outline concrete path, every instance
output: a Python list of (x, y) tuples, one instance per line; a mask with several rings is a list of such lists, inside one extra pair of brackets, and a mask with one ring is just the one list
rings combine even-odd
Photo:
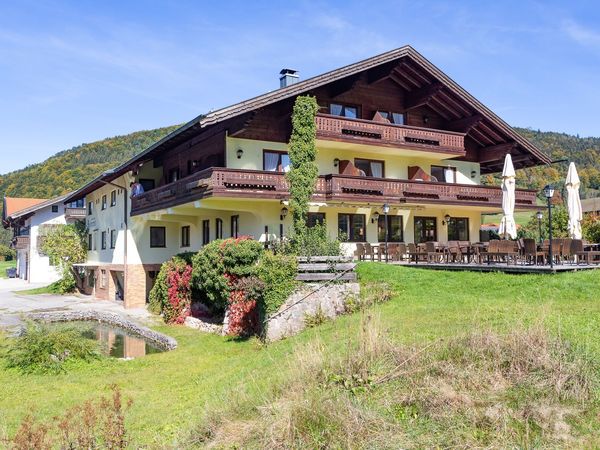
[(32, 295), (18, 294), (21, 291), (45, 286), (41, 284), (28, 283), (19, 279), (0, 279), (0, 328), (9, 328), (19, 324), (24, 314), (32, 312), (71, 310), (92, 310), (116, 313), (136, 322), (146, 324), (156, 323), (156, 317), (149, 313), (145, 308), (131, 309), (125, 309), (122, 302), (101, 300), (96, 300), (88, 296), (78, 295), (67, 295), (63, 296), (50, 294)]

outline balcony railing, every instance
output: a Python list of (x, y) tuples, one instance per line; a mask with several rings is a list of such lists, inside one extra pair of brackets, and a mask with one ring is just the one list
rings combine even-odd
[[(319, 176), (313, 198), (317, 201), (387, 202), (392, 204), (417, 203), (449, 204), (500, 207), (502, 199), (502, 190), (498, 187), (458, 184), (453, 184), (379, 178), (359, 177), (332, 174)], [(210, 168), (202, 171), (168, 185), (152, 190), (132, 199), (132, 215), (136, 215), (183, 204), (211, 196), (225, 197), (280, 200), (289, 198), (288, 184), (283, 173), (222, 168)], [(516, 189), (516, 207), (536, 208), (536, 191)]]
[(440, 153), (446, 153), (456, 155), (465, 155), (465, 150), (464, 140), (465, 134), (461, 133), (408, 126), (389, 124), (359, 119), (353, 119), (323, 114), (318, 114), (316, 118), (317, 138), (322, 139), (382, 146), (407, 148)]
[(17, 250), (22, 250), (29, 249), (30, 240), (30, 236), (28, 235), (24, 235), (20, 236), (16, 236), (13, 240), (12, 245), (13, 243), (13, 248)]
[(75, 207), (66, 207), (65, 210), (65, 218), (70, 219), (85, 219), (86, 215), (86, 209), (82, 207), (83, 208)]

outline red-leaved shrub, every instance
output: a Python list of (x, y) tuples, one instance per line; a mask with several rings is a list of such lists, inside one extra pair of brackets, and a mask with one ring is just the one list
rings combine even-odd
[(191, 311), (191, 298), (192, 296), (191, 287), (192, 267), (186, 264), (184, 265), (175, 265), (171, 267), (167, 274), (168, 296), (168, 300), (163, 309), (163, 317), (166, 323), (173, 323), (182, 324), (187, 316), (189, 316)]
[(226, 277), (230, 286), (228, 302), (228, 311), (229, 323), (227, 331), (229, 336), (244, 337), (259, 334), (261, 326), (258, 304), (258, 299), (261, 297), (264, 290), (264, 284), (258, 278), (254, 276), (239, 278), (228, 273)]

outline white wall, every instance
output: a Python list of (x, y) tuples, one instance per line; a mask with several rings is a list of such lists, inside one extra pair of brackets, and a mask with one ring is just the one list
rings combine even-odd
[(61, 275), (58, 268), (50, 265), (49, 257), (42, 255), (37, 247), (38, 236), (40, 235), (40, 227), (47, 225), (63, 225), (67, 223), (64, 214), (65, 204), (57, 203), (58, 212), (52, 212), (52, 207), (51, 205), (39, 210), (28, 220), (31, 225), (30, 232), (30, 244), (29, 281), (33, 283), (51, 283), (60, 279)]

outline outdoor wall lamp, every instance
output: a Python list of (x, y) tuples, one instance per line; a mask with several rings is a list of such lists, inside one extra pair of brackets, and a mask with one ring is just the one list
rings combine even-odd
[(284, 206), (280, 211), (280, 220), (282, 221), (284, 220), (288, 213), (288, 209)]
[(377, 211), (373, 213), (371, 219), (371, 223), (374, 223), (378, 222), (380, 214)]
[(338, 167), (340, 162), (341, 161), (337, 158), (336, 157), (333, 161), (333, 163), (334, 167)]
[(238, 159), (242, 159), (241, 158), (244, 152), (243, 151), (241, 148), (239, 148), (236, 153)]
[(475, 170), (472, 170), (471, 173), (471, 178), (474, 179), (476, 177), (477, 173)]
[(544, 194), (547, 200), (548, 216), (548, 227), (549, 247), (548, 251), (550, 267), (552, 270), (554, 265), (553, 261), (552, 242), (552, 217), (551, 212), (552, 208), (551, 201), (554, 195), (554, 190), (553, 186), (549, 184), (544, 187)]
[(448, 214), (447, 214), (444, 216), (444, 220), (442, 221), (442, 225), (447, 225), (448, 223), (451, 218), (452, 217)]
[(426, 124), (429, 122), (429, 116), (426, 114), (424, 114), (422, 120), (423, 118), (423, 123)]

